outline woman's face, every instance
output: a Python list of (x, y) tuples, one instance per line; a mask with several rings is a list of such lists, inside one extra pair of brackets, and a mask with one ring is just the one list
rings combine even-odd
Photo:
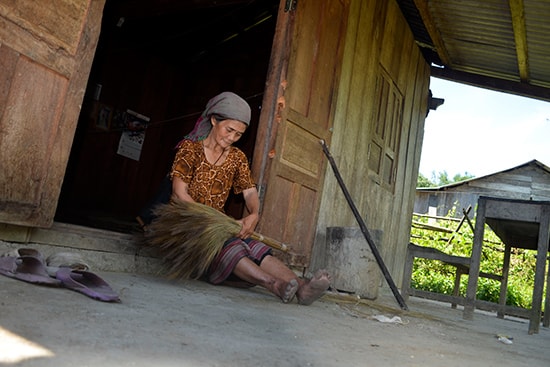
[(212, 118), (212, 122), (213, 126), (212, 130), (213, 136), (216, 142), (224, 148), (226, 148), (238, 141), (244, 133), (246, 131), (247, 125), (241, 121), (228, 119), (226, 120), (218, 121)]

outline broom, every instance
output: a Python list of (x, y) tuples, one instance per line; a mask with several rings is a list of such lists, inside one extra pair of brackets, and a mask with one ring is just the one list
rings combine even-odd
[[(169, 277), (181, 279), (198, 279), (204, 274), (215, 257), (228, 239), (237, 235), (241, 229), (241, 224), (234, 219), (208, 206), (198, 203), (174, 200), (166, 204), (159, 205), (155, 210), (156, 219), (149, 225), (145, 235), (147, 241), (150, 246), (157, 248), (168, 266), (167, 272)], [(275, 249), (285, 252), (291, 250), (287, 245), (254, 232), (251, 238), (258, 240)]]

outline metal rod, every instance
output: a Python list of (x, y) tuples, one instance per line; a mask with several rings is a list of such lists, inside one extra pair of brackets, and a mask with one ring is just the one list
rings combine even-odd
[(333, 170), (337, 180), (350, 207), (355, 217), (364, 236), (368, 243), (380, 269), (384, 276), (401, 309), (408, 310), (408, 308), (403, 298), (399, 292), (387, 268), (384, 263), (370, 234), (365, 224), (352, 199), (350, 194), (345, 185), (334, 160), (328, 149), (325, 141), (321, 139), (320, 143), (327, 158)]

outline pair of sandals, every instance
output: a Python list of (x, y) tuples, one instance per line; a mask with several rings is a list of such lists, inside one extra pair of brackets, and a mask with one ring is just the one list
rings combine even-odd
[(39, 251), (29, 248), (20, 248), (1, 255), (0, 260), (0, 274), (15, 279), (30, 283), (48, 286), (61, 287), (76, 291), (96, 300), (107, 302), (120, 302), (119, 296), (110, 286), (110, 285), (97, 275), (89, 271), (89, 267), (77, 254), (71, 253), (60, 253), (54, 254), (45, 259)]

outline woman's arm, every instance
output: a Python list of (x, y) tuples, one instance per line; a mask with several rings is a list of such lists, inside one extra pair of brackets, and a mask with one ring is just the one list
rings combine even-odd
[(259, 209), (260, 205), (258, 193), (256, 188), (252, 187), (243, 191), (243, 195), (245, 202), (245, 204), (249, 214), (241, 219), (242, 228), (240, 232), (237, 236), (241, 238), (247, 238), (251, 236), (259, 220)]
[(190, 202), (194, 202), (193, 198), (189, 195), (188, 190), (188, 184), (185, 182), (180, 178), (176, 176), (174, 176), (172, 180), (172, 199), (177, 199), (183, 201)]

